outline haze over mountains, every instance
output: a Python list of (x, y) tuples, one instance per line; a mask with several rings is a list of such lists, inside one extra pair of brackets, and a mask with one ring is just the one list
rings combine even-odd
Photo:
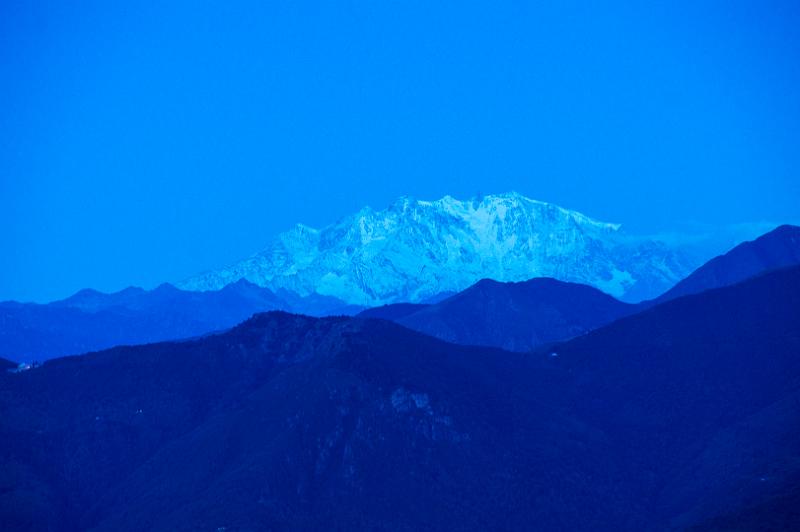
[[(393, 320), (407, 327), (454, 343), (493, 346), (511, 350), (526, 351), (547, 343), (578, 336), (621, 317), (674, 297), (676, 293), (692, 293), (728, 284), (774, 268), (800, 263), (800, 227), (783, 226), (751, 242), (743, 243), (725, 255), (712, 260), (658, 299), (635, 305), (626, 304), (589, 286), (548, 279), (534, 279), (519, 283), (482, 280), (458, 294), (443, 294), (429, 300), (432, 304), (399, 303), (365, 310), (361, 316)], [(132, 288), (113, 294), (84, 290), (67, 299), (43, 305), (0, 302), (0, 356), (19, 362), (30, 362), (122, 345), (186, 338), (226, 329), (258, 312), (280, 310), (311, 315), (353, 314), (363, 309), (329, 296), (314, 294), (303, 297), (284, 289), (274, 292), (241, 279), (217, 291), (188, 292), (165, 284), (151, 291)]]
[(445, 343), (383, 320), (302, 317), (279, 313), (260, 314), (225, 333), (189, 341), (120, 348), (84, 356), (59, 359), (24, 373), (0, 373), (1, 516), (13, 530), (395, 530), (527, 530), (534, 522), (539, 530), (629, 530), (710, 527), (736, 519), (773, 530), (790, 528), (800, 503), (796, 487), (800, 474), (800, 267), (770, 272), (738, 284), (671, 301), (539, 353), (521, 354)]
[(486, 277), (500, 281), (524, 281), (538, 276), (591, 285), (611, 295), (632, 302), (657, 296), (688, 274), (705, 259), (655, 239), (627, 234), (618, 224), (596, 221), (583, 214), (509, 192), (462, 201), (447, 196), (435, 202), (401, 198), (385, 210), (375, 211), (368, 207), (321, 230), (300, 225), (276, 238), (265, 250), (237, 264), (190, 278), (177, 286), (189, 290), (214, 290), (242, 278), (274, 290), (284, 288), (302, 295), (317, 293), (333, 296), (349, 303), (370, 306), (396, 302), (419, 302), (441, 292), (458, 292)]
[(105, 294), (92, 290), (83, 290), (66, 299), (43, 305), (30, 303), (0, 302), (0, 357), (22, 362), (40, 361), (59, 356), (79, 354), (120, 345), (138, 344), (187, 338), (229, 328), (257, 313), (272, 310), (282, 310), (309, 315), (352, 314), (362, 309), (330, 297), (315, 295), (303, 297), (284, 291), (276, 293), (241, 279), (217, 291), (189, 292), (164, 284), (150, 291), (132, 287), (116, 293)]

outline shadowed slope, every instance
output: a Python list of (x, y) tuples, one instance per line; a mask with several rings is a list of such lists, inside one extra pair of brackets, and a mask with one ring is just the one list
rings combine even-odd
[(636, 530), (709, 525), (759, 500), (784, 515), (796, 500), (788, 488), (800, 462), (800, 268), (773, 272), (737, 285), (675, 300), (617, 322), (536, 355), (448, 344), (382, 320), (336, 318), (316, 319), (279, 313), (260, 314), (226, 333), (191, 341), (124, 348), (52, 361), (25, 373), (0, 373), (0, 515), (17, 530), (146, 530), (249, 529), (433, 530), (540, 529)]
[(800, 474), (800, 268), (794, 267), (764, 274), (732, 286), (680, 298), (619, 321), (555, 348), (552, 363), (571, 374), (575, 385), (569, 391), (572, 413), (605, 427), (616, 448), (629, 455), (632, 477), (624, 482), (651, 479), (644, 484), (658, 494), (653, 511), (681, 527), (716, 513), (726, 514), (771, 493), (778, 486), (791, 486), (789, 479)]
[[(541, 381), (549, 373), (540, 365), (534, 374), (519, 354), (450, 345), (384, 321), (310, 318), (274, 313), (257, 316), (225, 334), (194, 341), (125, 348), (51, 362), (27, 374), (3, 376), (0, 433), (5, 464), (15, 464), (9, 486), (35, 485), (38, 489), (13, 489), (0, 498), (0, 513), (7, 522), (70, 529), (124, 530), (271, 529), (484, 529), (500, 525), (521, 530), (532, 516), (551, 529), (564, 519), (587, 526), (603, 511), (608, 524), (622, 520), (619, 490), (611, 490), (608, 464), (591, 461), (577, 442), (595, 439), (578, 421), (565, 423), (557, 410), (527, 391), (532, 376)], [(578, 503), (586, 508), (582, 515), (568, 515), (568, 506)]]
[(441, 302), (396, 319), (398, 323), (418, 331), (458, 344), (494, 346), (517, 351), (525, 351), (546, 343), (563, 340), (582, 334), (635, 311), (637, 307), (619, 301), (592, 287), (545, 278), (540, 278), (518, 283), (501, 283), (489, 280), (483, 280), (464, 291)]
[(767, 271), (800, 264), (800, 227), (789, 225), (783, 225), (767, 233), (752, 241), (742, 243), (723, 255), (711, 259), (665, 293), (647, 304), (656, 304), (683, 296), (701, 292), (705, 290), (731, 285)]

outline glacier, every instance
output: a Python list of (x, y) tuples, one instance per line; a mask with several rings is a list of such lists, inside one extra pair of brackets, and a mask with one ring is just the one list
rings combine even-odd
[(627, 234), (619, 224), (600, 222), (583, 214), (512, 192), (461, 200), (446, 196), (436, 201), (423, 201), (404, 196), (382, 211), (367, 207), (320, 230), (301, 224), (275, 237), (263, 250), (233, 265), (194, 276), (177, 284), (181, 289), (202, 291), (215, 290), (242, 279), (273, 290), (285, 289), (303, 296), (317, 294), (336, 297), (350, 304), (370, 306), (399, 302), (419, 302), (441, 293), (461, 291), (484, 277), (500, 281), (521, 281), (540, 276), (590, 285), (621, 299), (633, 302), (657, 296), (691, 272), (701, 260), (655, 238)]

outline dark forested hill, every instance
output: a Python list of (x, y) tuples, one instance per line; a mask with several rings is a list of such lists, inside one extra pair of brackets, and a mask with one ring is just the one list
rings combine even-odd
[(771, 523), (786, 522), (798, 502), (794, 485), (800, 465), (800, 268), (774, 272), (736, 285), (669, 302), (540, 353), (521, 354), (445, 343), (382, 320), (301, 317), (282, 313), (260, 314), (225, 333), (190, 341), (118, 348), (88, 355), (54, 360), (24, 373), (0, 373), (0, 517), (11, 530), (252, 530), (256, 529), (431, 530), (542, 529), (632, 530), (714, 526), (741, 515), (758, 516), (769, 510)]
[[(679, 527), (701, 521), (711, 514), (727, 515), (743, 511), (747, 505), (768, 500), (777, 507), (784, 496), (798, 504), (798, 490), (791, 488), (800, 471), (800, 267), (766, 273), (739, 284), (674, 300), (614, 323), (553, 349), (552, 361), (570, 375), (573, 385), (569, 387), (570, 412), (582, 419), (592, 420), (613, 437), (615, 449), (630, 456), (631, 481), (648, 479), (657, 497), (652, 511)], [(789, 507), (781, 509), (784, 518)]]

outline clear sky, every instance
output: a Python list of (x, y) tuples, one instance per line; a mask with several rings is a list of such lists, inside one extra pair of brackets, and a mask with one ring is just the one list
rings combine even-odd
[(9, 2), (0, 5), (0, 299), (51, 300), (88, 286), (111, 291), (131, 284), (149, 287), (225, 264), (257, 251), (276, 233), (298, 222), (320, 227), (365, 205), (380, 208), (402, 194), (427, 199), (513, 190), (643, 232), (663, 230), (685, 222), (712, 224), (798, 220), (800, 209), (800, 2), (762, 0), (746, 2), (463, 2), (400, 1), (326, 2), (151, 2)]

